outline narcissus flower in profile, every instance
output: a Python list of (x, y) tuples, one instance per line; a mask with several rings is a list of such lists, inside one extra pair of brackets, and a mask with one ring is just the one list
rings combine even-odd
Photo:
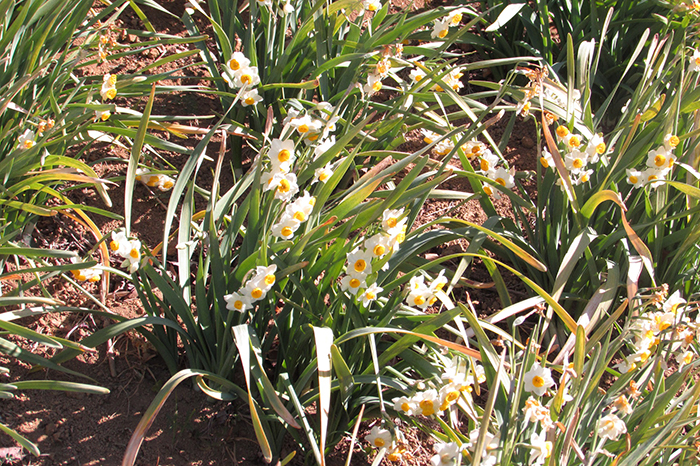
[(524, 390), (540, 396), (544, 395), (547, 389), (555, 385), (554, 381), (552, 378), (550, 369), (541, 367), (540, 362), (535, 362), (529, 371), (524, 374)]
[(382, 89), (382, 77), (373, 73), (369, 73), (367, 83), (363, 87), (363, 91), (369, 96), (370, 96), (378, 92)]
[(314, 172), (314, 177), (310, 184), (318, 182), (326, 183), (330, 178), (333, 174), (331, 161), (324, 166), (325, 167), (317, 168)]
[[(100, 280), (102, 272), (102, 270), (95, 267), (89, 267), (70, 271), (74, 279), (80, 281), (96, 282)], [(75, 264), (82, 263), (79, 259), (75, 258), (71, 258), (71, 262)]]
[(442, 39), (446, 37), (449, 31), (449, 27), (451, 23), (448, 18), (443, 18), (435, 21), (433, 28), (431, 32), (431, 38), (438, 38)]
[(614, 414), (608, 414), (599, 420), (596, 426), (598, 435), (602, 438), (607, 438), (611, 440), (615, 440), (622, 434), (628, 432), (624, 422)]
[(700, 71), (700, 50), (696, 49), (694, 49), (692, 54), (690, 58), (690, 65), (688, 70), (689, 72), (693, 72)]
[(141, 182), (149, 187), (156, 188), (164, 192), (169, 190), (175, 185), (175, 179), (163, 174), (150, 172), (146, 169), (140, 167), (136, 172), (136, 180)]
[(542, 465), (545, 463), (546, 459), (550, 457), (552, 453), (552, 449), (553, 445), (551, 441), (546, 440), (546, 431), (538, 434), (535, 431), (532, 435), (530, 442), (532, 450), (530, 456), (530, 464), (538, 465)]
[(18, 149), (28, 149), (32, 148), (36, 144), (35, 137), (35, 133), (27, 128), (18, 138)]
[(383, 292), (383, 288), (378, 286), (375, 282), (363, 292), (362, 297), (362, 302), (363, 306), (368, 307), (371, 302), (375, 301), (378, 297), (379, 293)]
[(301, 223), (291, 215), (285, 212), (281, 217), (278, 223), (273, 224), (271, 227), (271, 232), (273, 236), (283, 239), (287, 240), (293, 238), (294, 234), (299, 227)]
[(95, 110), (95, 118), (98, 120), (103, 121), (107, 121), (111, 116), (111, 111), (109, 110)]
[(296, 129), (298, 133), (304, 136), (308, 133), (317, 133), (322, 129), (323, 123), (319, 120), (313, 118), (309, 115), (304, 115), (304, 116), (291, 119), (289, 123), (292, 127)]
[(386, 429), (384, 429), (377, 425), (375, 425), (370, 432), (365, 438), (373, 447), (380, 448), (389, 448), (392, 443), (392, 437), (391, 432)]
[(103, 100), (110, 100), (115, 98), (117, 93), (116, 85), (117, 81), (117, 75), (109, 74), (105, 74), (103, 78), (103, 82), (101, 87), (100, 94)]

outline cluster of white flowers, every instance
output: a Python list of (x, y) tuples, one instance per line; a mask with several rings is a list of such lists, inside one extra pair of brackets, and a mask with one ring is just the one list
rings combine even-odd
[(254, 302), (264, 299), (267, 293), (272, 287), (276, 280), (275, 273), (278, 267), (274, 264), (269, 266), (258, 266), (253, 270), (249, 271), (248, 274), (253, 273), (252, 278), (248, 279), (242, 287), (236, 292), (223, 296), (227, 304), (227, 309), (242, 312), (253, 307)]
[(673, 356), (680, 368), (694, 360), (696, 356), (692, 349), (692, 344), (700, 331), (700, 320), (692, 321), (687, 314), (687, 302), (681, 297), (680, 292), (676, 291), (662, 303), (658, 301), (654, 302), (658, 307), (643, 313), (634, 323), (631, 329), (634, 335), (631, 345), (633, 349), (632, 354), (625, 356), (623, 360), (616, 365), (616, 369), (623, 373), (634, 371), (641, 364), (645, 363), (662, 341), (668, 343)]
[(398, 429), (397, 432), (398, 441), (394, 439), (390, 431), (378, 425), (372, 427), (370, 433), (364, 438), (374, 447), (380, 449), (385, 448), (387, 452), (386, 458), (392, 462), (400, 462), (404, 460), (408, 460), (412, 458), (405, 445), (405, 440)]
[(403, 216), (404, 208), (399, 209), (388, 209), (383, 212), (382, 221), (382, 230), (363, 241), (361, 245), (355, 248), (347, 254), (346, 273), (340, 280), (341, 289), (361, 298), (363, 306), (369, 307), (370, 303), (376, 300), (383, 289), (375, 282), (367, 286), (367, 279), (373, 272), (373, 263), (384, 261), (385, 268), (387, 256), (398, 250), (400, 243), (404, 242), (407, 225), (407, 219)]
[(634, 169), (626, 169), (627, 182), (637, 188), (649, 185), (652, 188), (656, 188), (661, 185), (671, 171), (676, 159), (673, 152), (680, 142), (679, 138), (672, 134), (667, 134), (664, 138), (664, 143), (655, 149), (648, 152), (646, 164), (647, 168), (642, 171)]
[(100, 94), (103, 100), (110, 100), (115, 98), (117, 94), (116, 84), (117, 82), (117, 75), (111, 74), (105, 74), (103, 77), (103, 82), (100, 90)]
[(693, 72), (700, 71), (700, 50), (696, 49), (693, 49), (693, 53), (690, 57), (690, 63), (688, 71)]
[(141, 261), (141, 242), (136, 239), (129, 239), (124, 230), (119, 230), (112, 232), (112, 238), (109, 245), (112, 252), (124, 259), (120, 266), (128, 269), (130, 273), (134, 273), (139, 268)]
[(462, 358), (456, 357), (449, 363), (441, 377), (444, 384), (439, 387), (428, 388), (418, 392), (411, 397), (402, 396), (393, 399), (394, 409), (398, 412), (411, 416), (440, 416), (457, 402), (464, 393), (471, 393), (475, 382), (479, 384), (485, 382), (485, 375), (483, 367), (475, 363), (473, 373), (466, 368)]
[(382, 80), (388, 76), (391, 69), (391, 58), (401, 58), (403, 50), (403, 45), (399, 44), (387, 47), (382, 51), (381, 58), (368, 75), (367, 82), (363, 87), (364, 93), (370, 96), (380, 91), (383, 85)]
[[(421, 129), (423, 136), (423, 141), (428, 144), (431, 144), (438, 140), (438, 142), (433, 149), (433, 154), (440, 156), (444, 156), (448, 154), (454, 149), (455, 145), (453, 141), (449, 138), (444, 138), (439, 134), (427, 129)], [(475, 139), (473, 139), (462, 144), (461, 149), (467, 158), (471, 159), (482, 156), (488, 150), (485, 144)], [(459, 140), (461, 136), (458, 135), (454, 137)]]
[[(590, 177), (593, 173), (593, 169), (589, 168), (589, 164), (594, 164), (598, 162), (601, 155), (606, 153), (607, 147), (603, 138), (600, 134), (593, 135), (584, 147), (582, 135), (572, 133), (565, 125), (559, 125), (556, 130), (557, 137), (563, 150), (564, 158), (564, 164), (570, 176), (572, 184), (575, 186), (589, 181)], [(552, 155), (545, 147), (540, 158), (540, 162), (544, 168), (554, 168), (554, 161)]]
[(234, 52), (231, 57), (223, 66), (223, 71), (222, 76), (229, 85), (237, 89), (245, 87), (245, 89), (240, 96), (240, 102), (243, 107), (252, 106), (263, 100), (262, 98), (254, 87), (260, 83), (260, 79), (257, 67), (250, 65), (250, 61), (242, 52)]
[(437, 38), (444, 39), (447, 35), (451, 26), (459, 26), (461, 22), (464, 13), (468, 11), (466, 8), (459, 8), (454, 10), (453, 10), (446, 16), (439, 19), (435, 20), (431, 34), (431, 38), (435, 39)]
[[(71, 270), (71, 275), (72, 273), (74, 279), (80, 281), (96, 282), (100, 280), (102, 274), (102, 270), (94, 266), (93, 267)], [(83, 262), (76, 258), (71, 258), (71, 263), (78, 264)]]
[(136, 171), (136, 180), (150, 187), (159, 189), (161, 191), (169, 191), (174, 185), (175, 180), (169, 176), (163, 174), (151, 172), (144, 168), (138, 168)]
[(410, 279), (408, 288), (409, 292), (406, 298), (407, 305), (419, 307), (421, 310), (425, 310), (437, 301), (436, 293), (444, 288), (448, 281), (444, 274), (444, 270), (441, 270), (437, 277), (430, 282), (429, 286), (425, 281), (425, 275), (416, 275)]
[[(502, 166), (497, 166), (501, 159), (489, 149), (485, 148), (481, 153), (479, 161), (479, 170), (487, 177), (507, 189), (512, 189), (515, 185), (514, 178), (515, 168), (508, 169)], [(491, 185), (487, 183), (483, 183), (482, 188), (486, 194), (496, 199), (500, 199), (500, 193), (494, 190)]]
[(28, 149), (33, 148), (36, 143), (35, 138), (35, 134), (31, 129), (26, 129), (23, 134), (18, 137), (18, 149)]

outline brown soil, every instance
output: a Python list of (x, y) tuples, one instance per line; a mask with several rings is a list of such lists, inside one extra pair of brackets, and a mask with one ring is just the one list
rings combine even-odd
[[(162, 362), (137, 333), (131, 332), (114, 340), (113, 355), (108, 357), (105, 344), (96, 352), (83, 355), (64, 365), (94, 379), (94, 383), (110, 389), (109, 395), (92, 395), (42, 391), (24, 391), (14, 400), (2, 400), (1, 422), (15, 429), (38, 444), (43, 456), (11, 460), (18, 450), (9, 436), (0, 435), (0, 455), (9, 455), (3, 464), (44, 465), (119, 465), (131, 434), (158, 390), (170, 377)], [(264, 465), (252, 427), (246, 403), (213, 401), (186, 382), (175, 390), (151, 427), (141, 448), (137, 465)], [(162, 241), (166, 196), (139, 184), (135, 190), (132, 233), (151, 249)], [(25, 320), (20, 323), (40, 332), (78, 340), (109, 324), (108, 319), (86, 315), (63, 313)], [(39, 246), (85, 251), (94, 245), (94, 240), (68, 218), (56, 217), (39, 221), (34, 237)], [(212, 115), (221, 111), (218, 100), (204, 95), (186, 93), (157, 96), (152, 113), (164, 115)], [(165, 50), (152, 49), (142, 54), (83, 69), (85, 75), (99, 76), (105, 73), (134, 73), (166, 54), (182, 51), (187, 46), (174, 46)], [(520, 170), (535, 170), (534, 127), (523, 123), (517, 126), (506, 153), (508, 161)], [(486, 218), (475, 200), (462, 204), (445, 201), (429, 201), (418, 220), (420, 225), (450, 211), (452, 216), (481, 224)], [(124, 176), (128, 152), (116, 146), (93, 147), (89, 157), (101, 177)], [(114, 279), (106, 304), (114, 313), (127, 317), (141, 316), (143, 311), (134, 289)], [(2, 382), (32, 379), (55, 379), (82, 382), (87, 380), (51, 371), (30, 372), (30, 366), (0, 355), (0, 365), (10, 368), (11, 376)], [(90, 307), (90, 303), (70, 285), (60, 280), (49, 284), (51, 295), (69, 305)], [(501, 308), (497, 293), (488, 288), (469, 290), (480, 314), (488, 315)], [(145, 8), (146, 14), (158, 31), (185, 36), (179, 21)], [(425, 435), (412, 432), (417, 444), (411, 464), (430, 464), (431, 443)], [(186, 76), (168, 84), (206, 84), (204, 68), (188, 67), (177, 74)], [(106, 208), (93, 191), (87, 188), (73, 193), (73, 201)], [(343, 441), (329, 457), (329, 465), (344, 464), (350, 441)], [(475, 264), (467, 277), (474, 282), (488, 284), (491, 280), (484, 268)], [(143, 29), (137, 16), (127, 9), (120, 20), (122, 28)], [(373, 455), (367, 456), (360, 441), (355, 447), (352, 465), (371, 464)], [(123, 190), (116, 186), (110, 192), (114, 212), (123, 212)], [(93, 216), (102, 233), (107, 233), (120, 226), (120, 222)], [(454, 178), (440, 188), (470, 192), (467, 180)], [(185, 0), (159, 1), (178, 16), (183, 12)], [(152, 72), (162, 72), (194, 63), (195, 59), (191, 57), (168, 64)], [(464, 243), (453, 242), (431, 253), (443, 254), (463, 250)], [(145, 101), (120, 99), (116, 104), (142, 109)], [(509, 287), (516, 295), (524, 290), (520, 282), (506, 275)], [(184, 164), (185, 156), (167, 153), (169, 162), (177, 167)], [(505, 199), (497, 203), (498, 213), (509, 216), (510, 207)], [(200, 138), (193, 136), (179, 143), (193, 148)], [(490, 131), (498, 142), (503, 126), (499, 124)], [(305, 464), (303, 454), (298, 454), (291, 464)], [(99, 161), (108, 157), (122, 158), (124, 163)], [(195, 120), (188, 123), (204, 127), (208, 120)], [(99, 294), (98, 285), (86, 285), (90, 291)], [(218, 147), (216, 140), (209, 146), (213, 156)], [(136, 36), (128, 35), (125, 42), (137, 40)], [(405, 6), (399, 1), (395, 1), (395, 7)]]

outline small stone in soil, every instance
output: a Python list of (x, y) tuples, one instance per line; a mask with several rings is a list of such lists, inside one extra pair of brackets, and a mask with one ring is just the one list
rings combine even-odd
[(535, 144), (532, 138), (528, 136), (523, 136), (521, 140), (521, 143), (523, 147), (529, 149), (534, 148)]

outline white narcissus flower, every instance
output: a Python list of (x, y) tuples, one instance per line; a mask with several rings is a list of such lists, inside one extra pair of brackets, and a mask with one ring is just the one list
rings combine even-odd
[(449, 466), (455, 464), (457, 458), (460, 453), (460, 448), (458, 444), (454, 442), (447, 443), (436, 443), (433, 450), (437, 453), (431, 459), (432, 466)]
[(138, 168), (136, 172), (136, 180), (141, 182), (149, 187), (158, 189), (164, 192), (169, 190), (175, 185), (175, 179), (163, 174), (150, 172), (146, 169), (142, 168)]
[(35, 139), (35, 133), (27, 128), (18, 138), (18, 148), (23, 149), (30, 149), (36, 144)]
[(331, 136), (321, 140), (314, 149), (314, 160), (318, 159), (321, 156), (327, 152), (331, 147), (335, 145), (336, 141), (335, 136), (331, 135)]
[(405, 395), (401, 397), (393, 398), (392, 401), (394, 404), (394, 408), (397, 412), (401, 412), (407, 415), (415, 415), (417, 411), (418, 407), (416, 402), (412, 399), (407, 398)]
[(362, 288), (367, 286), (366, 285), (364, 278), (358, 276), (352, 275), (346, 275), (341, 279), (340, 283), (342, 291), (347, 291), (354, 295)]
[(694, 49), (692, 54), (690, 58), (690, 65), (688, 70), (689, 72), (693, 72), (700, 71), (700, 50), (696, 49)]
[(544, 148), (541, 155), (540, 160), (541, 165), (545, 168), (555, 167), (555, 163), (553, 157), (549, 151), (545, 148)]
[(409, 306), (413, 306), (418, 307), (422, 310), (427, 309), (434, 301), (434, 295), (432, 291), (428, 288), (419, 288), (411, 291), (407, 297), (406, 302)]
[(441, 137), (439, 134), (427, 129), (421, 129), (421, 131), (423, 135), (423, 141), (428, 144), (431, 144)]
[(277, 269), (277, 265), (273, 264), (269, 266), (258, 266), (256, 267), (254, 276), (250, 280), (257, 283), (262, 287), (265, 292), (269, 291), (274, 284), (276, 280), (275, 273)]
[(487, 173), (488, 177), (507, 189), (513, 188), (515, 185), (513, 172), (509, 171), (503, 167), (497, 167), (496, 169)]
[(440, 402), (437, 390), (433, 389), (429, 389), (422, 392), (418, 392), (413, 398), (414, 402), (418, 405), (417, 413), (427, 417), (436, 414), (440, 414), (439, 410)]
[[(71, 270), (71, 275), (72, 273), (74, 279), (80, 281), (96, 282), (100, 280), (102, 272), (102, 270), (95, 267), (86, 268)], [(73, 257), (70, 259), (72, 264), (77, 264), (83, 263), (80, 259)]]
[(238, 88), (245, 86), (252, 87), (258, 85), (260, 82), (260, 78), (258, 72), (258, 68), (253, 66), (247, 66), (243, 67), (234, 73), (233, 87)]
[(100, 94), (103, 100), (107, 100), (114, 99), (117, 93), (116, 85), (117, 79), (117, 75), (105, 74), (103, 78), (103, 82), (101, 87)]
[(295, 11), (294, 7), (289, 0), (288, 0), (281, 4), (280, 5), (280, 11), (282, 15), (288, 15), (294, 12)]
[(673, 134), (670, 133), (665, 135), (664, 140), (664, 146), (666, 150), (670, 152), (676, 148), (680, 143), (680, 138), (677, 136)]
[(664, 181), (669, 170), (661, 170), (649, 167), (642, 172), (642, 176), (644, 180), (644, 186), (649, 185), (653, 189), (657, 188), (663, 184), (663, 179)]
[(457, 9), (452, 11), (448, 14), (447, 19), (451, 27), (452, 26), (458, 26), (462, 20), (463, 14), (467, 12), (467, 8), (459, 8)]
[(285, 213), (289, 215), (301, 223), (306, 221), (313, 210), (315, 203), (315, 197), (311, 196), (306, 190), (303, 196), (299, 197), (292, 203), (286, 206)]
[(633, 169), (626, 169), (626, 179), (629, 184), (633, 185), (634, 188), (640, 188), (644, 185), (645, 181), (644, 175), (641, 171)]
[(663, 305), (663, 310), (665, 313), (669, 313), (678, 314), (678, 308), (681, 307), (681, 308), (688, 302), (680, 296), (680, 290), (676, 290), (669, 298), (667, 298)]
[(549, 409), (541, 404), (538, 400), (531, 396), (526, 401), (523, 410), (526, 423), (533, 422), (533, 423), (540, 422), (543, 428), (547, 429), (553, 425)]
[(656, 149), (648, 152), (647, 161), (646, 163), (648, 167), (658, 170), (663, 170), (672, 167), (675, 161), (675, 156), (671, 153), (663, 146), (660, 146)]
[(279, 238), (287, 240), (293, 238), (294, 234), (299, 227), (300, 222), (290, 215), (285, 212), (280, 218), (279, 222), (272, 225), (271, 230), (272, 235)]
[(404, 214), (404, 208), (398, 209), (387, 209), (383, 212), (382, 217), (382, 227), (386, 230), (397, 227), (399, 224), (399, 218)]
[(240, 52), (234, 52), (229, 60), (224, 65), (226, 70), (229, 71), (231, 76), (236, 72), (243, 68), (250, 66), (250, 59), (246, 58), (244, 54)]
[(354, 250), (347, 254), (347, 272), (352, 275), (358, 276), (361, 275), (363, 277), (372, 273), (371, 261), (372, 255), (365, 250), (356, 247)]
[(613, 407), (618, 410), (623, 414), (628, 415), (632, 413), (632, 409), (631, 405), (624, 394), (618, 397), (613, 403)]
[(108, 110), (95, 110), (95, 118), (98, 120), (102, 121), (106, 121), (110, 118), (111, 114), (112, 113)]
[(369, 11), (374, 12), (379, 10), (382, 6), (381, 2), (378, 0), (363, 0), (363, 8)]
[(223, 296), (227, 304), (226, 307), (228, 310), (232, 310), (242, 312), (252, 307), (252, 305), (249, 298), (235, 291), (234, 293)]
[(279, 175), (279, 180), (277, 183), (275, 191), (275, 198), (284, 201), (289, 201), (298, 191), (297, 179), (295, 174), (291, 173), (285, 173)]
[(362, 297), (362, 303), (364, 307), (369, 307), (369, 304), (377, 299), (378, 295), (383, 291), (383, 288), (378, 286), (375, 282), (363, 292)]
[(422, 68), (415, 68), (410, 71), (409, 76), (411, 80), (411, 81), (416, 83), (422, 80), (426, 75)]
[(438, 38), (442, 39), (446, 37), (449, 31), (449, 27), (451, 23), (449, 18), (443, 18), (443, 19), (435, 21), (433, 29), (431, 32), (431, 38), (435, 39)]
[(240, 96), (240, 102), (243, 107), (253, 106), (262, 101), (262, 96), (260, 96), (257, 89), (248, 90)]
[(323, 123), (319, 120), (315, 119), (308, 115), (304, 115), (304, 116), (296, 118), (291, 119), (289, 123), (294, 128), (302, 135), (306, 135), (308, 133), (317, 133), (322, 129)]
[(552, 442), (546, 440), (546, 431), (539, 434), (533, 432), (531, 439), (531, 446), (532, 448), (530, 458), (530, 464), (543, 465), (546, 459), (550, 457), (552, 452)]
[(311, 183), (312, 184), (320, 181), (325, 184), (330, 178), (333, 174), (331, 161), (324, 166), (325, 167), (317, 168), (314, 172), (314, 177)]
[(534, 393), (539, 396), (543, 396), (547, 389), (555, 385), (555, 383), (551, 376), (551, 370), (547, 368), (542, 368), (539, 362), (535, 362), (529, 371), (524, 374), (524, 390)]
[(438, 276), (433, 279), (429, 287), (432, 292), (440, 291), (449, 283), (448, 278), (444, 276), (445, 270), (443, 269), (439, 272)]
[(589, 159), (588, 153), (579, 150), (575, 148), (566, 154), (564, 160), (565, 165), (567, 169), (573, 174), (577, 174), (584, 170), (588, 163)]
[(275, 138), (271, 142), (268, 154), (273, 167), (273, 171), (289, 172), (295, 160), (295, 145), (292, 139), (282, 140)]
[(482, 155), (480, 161), (480, 169), (484, 172), (494, 171), (500, 160), (498, 156), (491, 151), (487, 149)]
[(380, 233), (378, 233), (365, 240), (364, 246), (368, 252), (371, 252), (372, 256), (376, 258), (382, 258), (389, 252), (391, 248), (389, 242), (389, 237)]
[(382, 89), (382, 77), (373, 73), (369, 73), (367, 83), (363, 87), (363, 91), (369, 96), (370, 96), (378, 92)]
[(370, 433), (365, 438), (373, 447), (380, 448), (389, 448), (392, 444), (392, 437), (391, 432), (376, 425), (370, 430)]
[(609, 414), (601, 418), (597, 423), (597, 433), (602, 438), (607, 438), (611, 440), (616, 440), (620, 434), (624, 434), (628, 431), (624, 422), (614, 414)]

